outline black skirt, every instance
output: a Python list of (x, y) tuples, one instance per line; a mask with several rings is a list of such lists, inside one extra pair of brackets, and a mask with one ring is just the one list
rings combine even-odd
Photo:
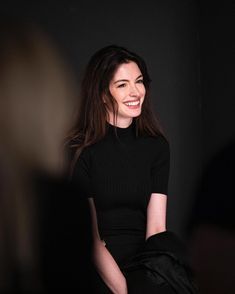
[[(123, 265), (130, 261), (137, 253), (141, 251), (145, 243), (145, 239), (144, 235), (140, 235), (120, 234), (121, 235), (103, 236), (103, 238), (106, 244), (106, 247), (121, 269)], [(106, 285), (101, 278), (98, 273), (94, 270), (92, 277), (92, 281), (93, 281), (92, 285), (94, 294), (111, 294), (112, 292)]]

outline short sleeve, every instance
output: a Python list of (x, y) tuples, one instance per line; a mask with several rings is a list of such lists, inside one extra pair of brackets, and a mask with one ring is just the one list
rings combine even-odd
[(75, 164), (72, 176), (72, 180), (73, 184), (77, 187), (77, 189), (82, 195), (83, 196), (87, 198), (93, 197), (93, 193), (91, 181), (91, 158), (89, 150), (89, 148), (87, 148), (83, 150)]
[(154, 157), (151, 168), (151, 192), (154, 193), (159, 193), (167, 195), (168, 191), (168, 181), (169, 177), (170, 161), (170, 151), (169, 144), (164, 137), (160, 136), (156, 139), (156, 144), (154, 148)]

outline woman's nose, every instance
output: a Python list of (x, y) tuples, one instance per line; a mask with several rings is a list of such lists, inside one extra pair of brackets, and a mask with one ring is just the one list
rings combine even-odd
[(130, 94), (129, 92), (130, 96), (136, 97), (137, 96), (139, 96), (139, 92), (136, 86), (134, 85), (130, 87)]

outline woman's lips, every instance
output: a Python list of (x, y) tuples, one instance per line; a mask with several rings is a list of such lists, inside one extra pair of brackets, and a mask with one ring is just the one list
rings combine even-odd
[(124, 103), (128, 108), (135, 109), (139, 108), (140, 104), (140, 100), (139, 99), (137, 100), (132, 100), (124, 102)]

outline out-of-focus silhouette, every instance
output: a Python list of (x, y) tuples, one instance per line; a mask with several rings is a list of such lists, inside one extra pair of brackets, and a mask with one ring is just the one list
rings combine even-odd
[(46, 293), (53, 289), (73, 289), (77, 290), (87, 287), (86, 281), (89, 264), (89, 217), (85, 202), (78, 200), (75, 188), (65, 180), (66, 162), (66, 156), (63, 144), (66, 133), (70, 128), (73, 122), (73, 109), (77, 109), (76, 94), (73, 74), (66, 62), (48, 36), (33, 25), (14, 21), (1, 20), (0, 27), (0, 172), (0, 293)]
[(235, 245), (235, 217), (234, 213), (235, 181), (235, 140), (233, 140), (219, 152), (214, 157), (209, 163), (203, 174), (202, 181), (197, 192), (196, 200), (193, 209), (192, 218), (189, 225), (190, 233), (190, 243), (191, 261), (200, 289), (200, 294), (228, 294), (235, 293), (235, 273), (234, 269), (235, 261), (235, 255), (234, 251)]

